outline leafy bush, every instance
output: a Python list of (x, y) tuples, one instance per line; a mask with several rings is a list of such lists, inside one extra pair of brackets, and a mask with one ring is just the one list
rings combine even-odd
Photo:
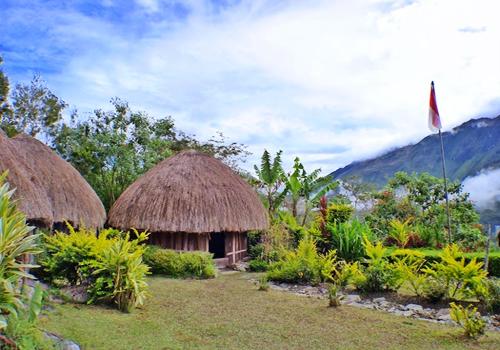
[(26, 290), (20, 290), (22, 278), (33, 279), (32, 275), (28, 273), (28, 269), (36, 266), (24, 263), (27, 255), (40, 253), (36, 242), (39, 236), (31, 233), (32, 227), (27, 225), (24, 214), (18, 210), (12, 198), (14, 191), (9, 189), (9, 185), (5, 182), (7, 172), (0, 175), (0, 331), (4, 336), (5, 341), (11, 344), (12, 349), (42, 349), (44, 346), (41, 332), (36, 327), (37, 318), (42, 306), (42, 289), (38, 286), (34, 289), (32, 297), (28, 299)]
[(436, 303), (442, 300), (446, 297), (447, 293), (447, 286), (434, 278), (430, 277), (427, 277), (422, 288), (423, 290), (423, 296), (431, 302)]
[(267, 276), (265, 275), (263, 275), (259, 280), (259, 286), (258, 290), (261, 291), (267, 291), (269, 289), (269, 285)]
[(144, 254), (144, 263), (150, 266), (152, 274), (160, 274), (177, 278), (198, 278), (202, 279), (215, 277), (216, 269), (211, 253), (203, 252), (177, 252), (173, 250), (162, 249), (155, 246), (148, 246)]
[(251, 260), (249, 263), (249, 270), (253, 272), (263, 272), (267, 271), (269, 267), (269, 263), (265, 261), (261, 260)]
[(407, 282), (412, 291), (418, 296), (422, 296), (424, 292), (424, 288), (426, 281), (426, 277), (421, 271), (425, 263), (422, 253), (410, 251), (406, 251), (397, 250), (393, 254), (396, 258), (395, 262), (392, 264), (392, 268), (400, 280), (400, 284)]
[(454, 321), (464, 329), (465, 334), (467, 337), (475, 339), (484, 334), (485, 330), (486, 323), (481, 317), (476, 308), (469, 305), (465, 308), (461, 305), (457, 305), (453, 302), (449, 304), (451, 308), (450, 315), (453, 321)]
[(466, 225), (458, 225), (458, 230), (454, 233), (453, 237), (453, 241), (461, 248), (466, 251), (475, 251), (485, 246), (487, 236), (482, 232), (480, 228), (476, 226)]
[(485, 288), (483, 293), (479, 297), (480, 301), (492, 312), (497, 313), (500, 311), (500, 281), (497, 279), (485, 279), (484, 284)]
[(390, 227), (389, 232), (389, 236), (395, 240), (400, 248), (405, 248), (407, 245), (410, 237), (411, 229), (410, 225), (409, 220), (403, 222), (397, 219), (394, 219), (389, 222)]
[(397, 289), (400, 282), (398, 275), (392, 268), (386, 258), (387, 252), (387, 248), (383, 247), (382, 243), (378, 242), (375, 244), (371, 243), (365, 236), (364, 243), (367, 259), (365, 259), (366, 266), (363, 272), (364, 278), (358, 280), (355, 284), (356, 288), (364, 292), (379, 292)]
[(279, 261), (271, 264), (267, 275), (270, 280), (308, 284), (306, 283), (317, 284), (323, 281), (332, 280), (337, 263), (334, 250), (325, 255), (319, 254), (317, 251), (315, 242), (311, 237), (307, 237), (300, 241), (296, 250), (287, 252), (284, 255)]
[(143, 304), (146, 296), (147, 286), (145, 278), (149, 271), (149, 267), (143, 263), (142, 258), (144, 247), (139, 244), (147, 238), (146, 234), (136, 240), (130, 240), (128, 235), (121, 239), (113, 240), (111, 245), (103, 250), (97, 259), (96, 269), (91, 273), (97, 278), (88, 291), (90, 296), (89, 302), (94, 302), (100, 300), (110, 300), (116, 303), (119, 310), (126, 312), (132, 311), (135, 307)]
[[(335, 249), (338, 257), (347, 261), (353, 261), (360, 260), (365, 254), (365, 249), (363, 245), (363, 237), (367, 237), (371, 238), (372, 234), (370, 229), (367, 224), (362, 223), (357, 220), (353, 220), (352, 222), (340, 222), (331, 224), (327, 224), (327, 230), (330, 235), (327, 242), (323, 242), (328, 248), (328, 250)], [(324, 241), (326, 239), (318, 238)]]
[(67, 225), (69, 233), (57, 232), (53, 235), (44, 235), (43, 240), (44, 252), (40, 260), (43, 271), (40, 276), (51, 282), (57, 281), (74, 285), (80, 284), (92, 277), (92, 272), (95, 268), (96, 262), (101, 253), (112, 245), (117, 236), (114, 230), (102, 230), (98, 237), (93, 230), (82, 227), (76, 231), (69, 223)]
[(343, 296), (340, 292), (340, 287), (336, 284), (331, 283), (328, 288), (328, 292), (329, 306), (332, 307), (337, 307), (341, 305), (341, 302), (343, 298)]
[(461, 252), (457, 245), (453, 244), (444, 248), (441, 254), (441, 261), (432, 263), (431, 266), (424, 268), (423, 272), (435, 279), (439, 282), (446, 286), (446, 297), (451, 298), (477, 296), (484, 292), (484, 281), (488, 274), (482, 269), (483, 263), (478, 261), (474, 258), (466, 264), (464, 256), (460, 258)]
[(353, 207), (347, 204), (333, 203), (328, 206), (326, 216), (326, 224), (343, 223), (348, 222), (353, 213)]

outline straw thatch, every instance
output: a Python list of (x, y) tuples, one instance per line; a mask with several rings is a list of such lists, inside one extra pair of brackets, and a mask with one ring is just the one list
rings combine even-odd
[(268, 225), (267, 213), (256, 192), (238, 175), (222, 162), (208, 155), (194, 151), (184, 151), (163, 161), (134, 182), (119, 198), (110, 210), (108, 223), (112, 226), (123, 229), (135, 228), (152, 232), (182, 232), (189, 233), (236, 232), (265, 229)]
[(9, 170), (8, 180), (16, 190), (16, 196), (19, 200), (19, 208), (26, 213), (28, 219), (42, 224), (49, 227), (53, 224), (68, 221), (78, 226), (83, 223), (86, 227), (97, 228), (102, 227), (106, 219), (105, 209), (95, 192), (75, 168), (58, 156), (48, 147), (41, 142), (27, 135), (21, 134), (11, 139), (1, 135), (2, 151), (0, 155), (0, 171)]

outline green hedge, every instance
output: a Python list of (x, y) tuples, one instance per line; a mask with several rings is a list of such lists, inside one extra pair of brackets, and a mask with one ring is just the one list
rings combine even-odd
[(150, 267), (153, 274), (157, 274), (164, 275), (175, 278), (196, 278), (203, 279), (216, 277), (216, 267), (211, 253), (203, 252), (177, 252), (173, 250), (163, 249), (156, 246), (148, 246), (145, 251), (143, 257), (144, 262)]
[[(490, 252), (489, 256), (488, 271), (489, 276), (494, 277), (500, 277), (500, 251), (496, 250)], [(412, 249), (420, 252), (424, 254), (426, 261), (430, 263), (436, 261), (440, 260), (441, 250), (431, 249)], [(464, 253), (463, 255), (465, 258), (466, 262), (470, 261), (472, 258), (476, 258), (477, 261), (484, 261), (485, 252), (475, 252), (473, 253)], [(390, 252), (394, 251), (391, 247)]]

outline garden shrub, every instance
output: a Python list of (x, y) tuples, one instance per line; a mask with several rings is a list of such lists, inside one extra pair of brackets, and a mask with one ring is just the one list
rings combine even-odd
[[(37, 319), (42, 307), (42, 290), (37, 284), (29, 298), (27, 289), (21, 290), (21, 279), (35, 279), (32, 275), (27, 272), (29, 268), (33, 268), (37, 266), (24, 263), (26, 255), (35, 255), (40, 252), (37, 242), (39, 235), (30, 233), (33, 228), (27, 225), (25, 215), (17, 207), (12, 197), (14, 193), (6, 182), (7, 172), (0, 175), (0, 333), (6, 348), (19, 349), (41, 349), (46, 348), (45, 343), (50, 346), (43, 338), (41, 331), (37, 327)], [(0, 347), (3, 348), (1, 342)]]
[(451, 309), (450, 313), (451, 319), (463, 328), (466, 336), (475, 339), (484, 334), (486, 325), (485, 321), (481, 317), (476, 308), (469, 305), (465, 308), (461, 305), (458, 305), (452, 302), (450, 305)]
[(251, 260), (249, 263), (249, 270), (253, 272), (263, 272), (267, 271), (269, 267), (269, 263), (265, 261), (261, 260)]
[(326, 227), (329, 235), (326, 239), (321, 236), (317, 238), (322, 241), (324, 246), (329, 250), (335, 249), (338, 257), (347, 261), (357, 261), (364, 257), (365, 253), (365, 249), (363, 243), (363, 237), (369, 237), (370, 240), (372, 236), (370, 228), (365, 224), (355, 219), (351, 222), (339, 222), (327, 225)]
[(101, 300), (114, 302), (120, 311), (131, 312), (134, 308), (143, 304), (146, 296), (147, 286), (145, 279), (149, 271), (149, 267), (143, 263), (142, 258), (144, 247), (140, 244), (148, 238), (145, 234), (135, 240), (131, 240), (128, 235), (122, 238), (113, 240), (111, 245), (107, 247), (98, 255), (95, 269), (92, 273), (96, 278), (94, 283), (89, 288), (90, 303)]
[(395, 257), (395, 261), (391, 266), (397, 277), (400, 280), (399, 285), (407, 282), (411, 290), (418, 296), (423, 296), (426, 279), (426, 275), (422, 274), (422, 269), (425, 263), (424, 256), (422, 253), (404, 250), (398, 250), (392, 253)]
[(474, 257), (466, 264), (465, 257), (461, 257), (461, 252), (455, 243), (444, 248), (441, 254), (441, 261), (432, 263), (431, 265), (423, 269), (424, 273), (446, 286), (446, 298), (456, 298), (477, 296), (484, 292), (484, 281), (487, 276), (487, 272), (482, 269), (483, 263), (477, 262)]
[(400, 284), (400, 280), (397, 273), (392, 269), (391, 265), (386, 258), (387, 252), (387, 248), (383, 247), (382, 243), (378, 242), (375, 244), (371, 243), (365, 236), (364, 245), (367, 257), (365, 261), (366, 266), (363, 272), (364, 278), (358, 280), (355, 284), (356, 288), (364, 292), (380, 292), (398, 289)]
[(337, 284), (331, 283), (328, 287), (328, 292), (329, 306), (332, 307), (337, 307), (341, 305), (341, 301), (343, 300), (343, 295), (340, 293), (341, 289)]
[(211, 253), (205, 252), (177, 252), (173, 250), (163, 249), (156, 246), (148, 246), (144, 254), (144, 262), (150, 267), (153, 274), (159, 274), (177, 278), (198, 278), (202, 279), (215, 277), (216, 273), (216, 268)]
[(334, 250), (324, 255), (318, 253), (315, 242), (311, 237), (307, 237), (300, 241), (296, 250), (286, 252), (280, 260), (270, 265), (267, 275), (270, 280), (295, 283), (308, 284), (317, 284), (324, 281), (332, 280), (334, 271), (337, 263)]
[(500, 313), (500, 280), (496, 278), (486, 279), (484, 282), (484, 289), (483, 294), (479, 296), (479, 300), (486, 306), (489, 311), (496, 313)]
[(326, 214), (326, 224), (343, 223), (348, 222), (354, 211), (352, 206), (347, 204), (337, 203), (333, 203), (328, 206)]
[(422, 290), (423, 296), (428, 300), (433, 303), (439, 302), (445, 298), (447, 294), (447, 286), (441, 282), (441, 281), (431, 277), (427, 277), (423, 285)]
[(403, 222), (397, 219), (392, 219), (389, 223), (390, 228), (389, 229), (389, 236), (396, 241), (397, 245), (401, 248), (405, 248), (407, 245), (410, 237), (411, 229), (410, 225), (409, 220)]
[(479, 249), (484, 247), (487, 240), (487, 237), (478, 226), (466, 225), (462, 224), (458, 226), (458, 230), (453, 234), (453, 242), (457, 244), (460, 248), (466, 251), (475, 251)]
[[(40, 276), (50, 282), (67, 283), (71, 285), (77, 285), (87, 281), (92, 276), (92, 272), (95, 268), (96, 261), (101, 253), (112, 245), (116, 236), (114, 230), (102, 230), (98, 237), (93, 230), (82, 227), (76, 230), (69, 224), (67, 224), (69, 233), (57, 232), (52, 235), (48, 234), (43, 236), (43, 243), (44, 251), (40, 259), (40, 263), (43, 269)], [(111, 237), (108, 232), (112, 233)]]

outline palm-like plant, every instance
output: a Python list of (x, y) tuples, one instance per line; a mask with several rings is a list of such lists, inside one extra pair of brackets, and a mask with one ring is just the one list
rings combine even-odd
[(402, 222), (396, 219), (394, 219), (389, 222), (390, 228), (389, 232), (389, 236), (393, 238), (397, 243), (400, 248), (405, 248), (408, 243), (410, 237), (411, 229), (409, 220)]
[(269, 153), (266, 149), (261, 158), (261, 164), (260, 168), (254, 165), (254, 168), (258, 178), (257, 185), (265, 191), (266, 205), (270, 216), (272, 219), (283, 201), (287, 193), (288, 189), (283, 187), (285, 179), (285, 174), (282, 165), (281, 155), (283, 151), (278, 151), (273, 161)]
[(7, 175), (7, 171), (0, 176), (0, 330), (6, 326), (6, 315), (16, 312), (22, 304), (20, 297), (19, 282), (22, 278), (35, 278), (27, 272), (28, 269), (37, 266), (24, 263), (24, 257), (30, 254), (37, 254), (39, 251), (36, 242), (38, 235), (31, 234), (32, 228), (26, 224), (26, 219), (24, 214), (18, 210), (15, 203), (12, 199), (14, 191), (9, 189), (9, 185), (5, 182)]

